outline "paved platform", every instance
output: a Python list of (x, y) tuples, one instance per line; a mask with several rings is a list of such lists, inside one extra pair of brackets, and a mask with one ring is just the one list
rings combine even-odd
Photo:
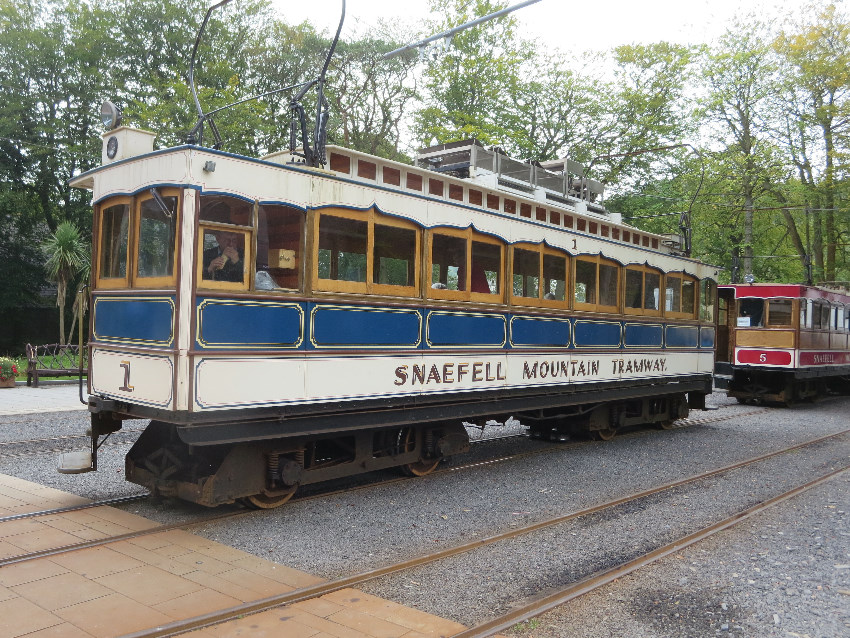
[[(18, 382), (14, 388), (0, 388), (0, 415), (26, 414), (44, 412), (60, 412), (82, 410), (87, 410), (87, 406), (79, 401), (79, 389), (77, 383), (49, 383), (41, 382), (38, 388), (28, 387), (25, 382)], [(84, 385), (83, 392), (84, 400), (88, 396)]]
[[(271, 596), (316, 583), (323, 579), (177, 529), (78, 551), (0, 567), (0, 635), (4, 638), (110, 638)], [(205, 638), (251, 637), (322, 638), (418, 638), (451, 636), (465, 628), (459, 624), (349, 588), (315, 599), (278, 608), (187, 634)], [(0, 558), (155, 527), (157, 523), (111, 507), (99, 507), (80, 511), (0, 523)], [(85, 502), (82, 498), (0, 473), (0, 517)]]

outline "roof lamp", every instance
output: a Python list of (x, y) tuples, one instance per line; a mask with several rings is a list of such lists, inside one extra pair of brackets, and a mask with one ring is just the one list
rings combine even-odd
[(101, 121), (107, 130), (111, 130), (119, 126), (121, 123), (122, 116), (121, 111), (116, 105), (109, 101), (106, 101), (102, 104), (100, 116)]

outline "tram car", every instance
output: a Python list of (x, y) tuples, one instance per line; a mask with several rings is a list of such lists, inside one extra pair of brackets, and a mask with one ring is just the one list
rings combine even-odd
[(716, 386), (741, 402), (790, 404), (801, 400), (817, 398), (829, 391), (847, 392), (850, 388), (850, 292), (807, 285), (783, 284), (741, 284), (719, 286), (719, 314), (717, 339)]
[(302, 108), (294, 100), (291, 148), (256, 159), (203, 145), (203, 124), (219, 136), (196, 100), (200, 120), (186, 144), (154, 150), (154, 133), (120, 125), (108, 107), (101, 166), (73, 178), (72, 185), (93, 193), (93, 230), (88, 392), (91, 417), (91, 450), (63, 458), (60, 472), (96, 470), (98, 445), (129, 418), (151, 421), (126, 456), (126, 479), (156, 492), (211, 506), (238, 501), (259, 509), (281, 505), (302, 485), (395, 466), (415, 476), (430, 473), (444, 458), (469, 449), (465, 425), (517, 417), (535, 436), (560, 439), (579, 432), (609, 438), (626, 425), (655, 424), (664, 427), (702, 406), (713, 385), (717, 269), (690, 258), (672, 238), (638, 230), (604, 208), (602, 184), (590, 181), (570, 159), (541, 165), (517, 161), (471, 140), (424, 149), (410, 165), (323, 143), (327, 118), (319, 76), (316, 124), (311, 142)]

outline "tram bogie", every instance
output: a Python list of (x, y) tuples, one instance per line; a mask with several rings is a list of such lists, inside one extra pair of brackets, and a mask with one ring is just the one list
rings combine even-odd
[(661, 396), (639, 397), (627, 401), (611, 402), (579, 406), (569, 411), (559, 410), (545, 410), (532, 413), (522, 413), (518, 415), (521, 421), (526, 424), (531, 438), (564, 441), (570, 438), (580, 438), (593, 437), (609, 441), (618, 431), (628, 427), (653, 425), (663, 428), (669, 427), (674, 421), (686, 418), (689, 413), (688, 395), (683, 393)]
[(461, 422), (355, 431), (344, 435), (307, 436), (272, 440), (197, 446), (182, 442), (177, 426), (152, 420), (126, 456), (126, 473), (128, 480), (144, 486), (156, 494), (177, 497), (207, 506), (212, 506), (241, 501), (261, 508), (284, 503), (301, 486), (399, 466), (410, 475), (424, 475), (435, 469), (441, 460), (469, 450), (469, 439)]

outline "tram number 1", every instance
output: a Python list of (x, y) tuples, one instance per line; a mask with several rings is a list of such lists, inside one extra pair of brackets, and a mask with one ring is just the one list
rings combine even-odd
[(123, 385), (118, 389), (121, 391), (132, 392), (134, 388), (130, 383), (130, 361), (120, 361), (120, 367), (124, 369), (124, 380)]

